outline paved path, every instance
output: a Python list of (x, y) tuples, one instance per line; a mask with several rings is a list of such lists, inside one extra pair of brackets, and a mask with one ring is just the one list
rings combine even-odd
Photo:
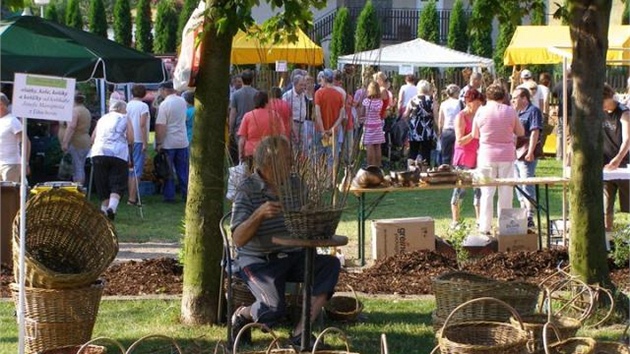
[(166, 257), (173, 258), (178, 258), (179, 247), (179, 243), (175, 242), (171, 243), (163, 242), (148, 242), (146, 243), (119, 243), (119, 251), (115, 261), (118, 262), (123, 262), (132, 260), (139, 261), (146, 259)]

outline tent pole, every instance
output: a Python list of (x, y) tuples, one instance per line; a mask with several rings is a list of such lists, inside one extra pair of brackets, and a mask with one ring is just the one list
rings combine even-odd
[(26, 212), (25, 207), (27, 195), (27, 182), (26, 178), (27, 170), (27, 153), (26, 144), (28, 138), (27, 131), (27, 118), (25, 117), (22, 122), (22, 137), (21, 142), (22, 144), (20, 174), (21, 172), (20, 183), (20, 226), (19, 233), (20, 237), (19, 252), (19, 279), (18, 310), (17, 317), (18, 315), (19, 329), (18, 350), (19, 354), (24, 354), (25, 350), (25, 303), (26, 299), (25, 292), (25, 251), (26, 235), (25, 231), (26, 225)]
[[(563, 107), (562, 124), (562, 131), (561, 138), (563, 143), (558, 145), (562, 147), (562, 174), (563, 178), (567, 178), (567, 173), (566, 169), (567, 163), (567, 139), (566, 139), (568, 127), (567, 111), (568, 107), (568, 90), (567, 86), (568, 82), (567, 67), (567, 58), (563, 55), (563, 84), (562, 86), (563, 90), (562, 95), (563, 99), (562, 103)], [(567, 186), (563, 182), (562, 216), (563, 220), (562, 221), (563, 225), (562, 240), (564, 245), (567, 246)]]
[(101, 116), (105, 115), (106, 113), (106, 88), (105, 81), (102, 79), (97, 79), (97, 86), (100, 93), (100, 106)]

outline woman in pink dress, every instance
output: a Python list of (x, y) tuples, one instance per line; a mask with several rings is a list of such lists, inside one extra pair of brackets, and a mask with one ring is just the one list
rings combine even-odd
[[(461, 169), (472, 169), (476, 168), (477, 162), (477, 151), (479, 147), (479, 140), (473, 137), (472, 132), (473, 119), (479, 107), (485, 103), (485, 98), (477, 89), (469, 89), (464, 96), (465, 106), (456, 116), (454, 125), (455, 135), (455, 143), (453, 157), (453, 165)], [(454, 228), (459, 224), (460, 218), (460, 205), (465, 195), (465, 188), (455, 188), (451, 200), (452, 220), (451, 227)], [(479, 215), (479, 206), (480, 190), (475, 187), (473, 203), (477, 219)]]
[(383, 128), (383, 120), (380, 115), (383, 103), (378, 82), (372, 81), (367, 85), (367, 97), (363, 100), (361, 108), (362, 113), (360, 121), (364, 123), (364, 130), (363, 143), (366, 148), (367, 154), (367, 161), (368, 165), (381, 166), (381, 144), (385, 143), (385, 138)]

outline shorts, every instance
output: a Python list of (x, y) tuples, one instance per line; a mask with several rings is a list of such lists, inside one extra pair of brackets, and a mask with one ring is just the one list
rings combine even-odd
[(21, 164), (2, 164), (0, 167), (0, 181), (9, 182), (21, 183)]
[(145, 158), (146, 154), (142, 149), (143, 143), (133, 143), (133, 170), (129, 170), (129, 177), (140, 177), (143, 175)]
[(93, 156), (92, 160), (94, 171), (94, 182), (99, 200), (109, 200), (110, 194), (115, 193), (121, 196), (126, 191), (128, 183), (128, 162), (115, 157), (107, 156)]
[(621, 212), (629, 212), (630, 206), (630, 180), (614, 180), (610, 181), (604, 181), (603, 185), (604, 203), (604, 215), (614, 215), (614, 206), (615, 200), (617, 193), (619, 194), (620, 204), (620, 208)]

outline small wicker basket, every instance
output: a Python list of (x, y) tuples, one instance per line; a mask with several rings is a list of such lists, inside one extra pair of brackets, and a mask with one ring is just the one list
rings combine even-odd
[[(118, 242), (114, 227), (100, 211), (79, 194), (62, 189), (53, 189), (37, 194), (29, 200), (26, 206), (26, 249), (25, 264), (26, 284), (31, 287), (52, 289), (77, 288), (91, 284), (104, 272), (114, 259), (118, 251)], [(15, 270), (19, 269), (20, 229), (20, 218), (16, 218), (13, 225), (13, 258)]]
[[(90, 286), (73, 289), (48, 289), (25, 287), (25, 348), (28, 353), (38, 353), (42, 351), (72, 345), (79, 345), (90, 340), (98, 311), (101, 297), (105, 282), (100, 281)], [(12, 295), (17, 307), (19, 295), (19, 287), (15, 284), (10, 284)]]
[(350, 289), (354, 296), (333, 296), (324, 307), (326, 316), (332, 320), (337, 321), (355, 321), (361, 313), (363, 309), (363, 303), (359, 300), (357, 294), (351, 286)]
[(484, 297), (471, 300), (459, 306), (447, 317), (443, 326), (436, 335), (440, 349), (441, 354), (488, 354), (492, 353), (513, 354), (526, 354), (529, 352), (528, 348), (531, 338), (529, 334), (524, 328), (521, 321), (517, 327), (507, 323), (487, 321), (474, 321), (451, 324), (451, 320), (458, 311), (467, 307), (472, 307), (484, 302), (494, 302), (505, 308), (503, 309), (520, 320), (519, 314), (508, 304), (500, 300), (488, 297)]
[(301, 239), (328, 239), (334, 236), (342, 214), (343, 209), (330, 209), (332, 210), (310, 211), (289, 211), (284, 213), (284, 217), (285, 225), (291, 237)]
[[(594, 339), (586, 337), (574, 337), (566, 339), (563, 339), (560, 334), (557, 327), (553, 323), (549, 322), (544, 325), (542, 337), (543, 337), (543, 348), (544, 349), (532, 352), (536, 354), (592, 354), (595, 352), (596, 342)], [(559, 340), (550, 345), (550, 339), (555, 339)], [(552, 328), (554, 333), (549, 333), (549, 328)]]
[[(523, 327), (533, 334), (534, 342), (534, 350), (540, 350), (544, 348), (543, 337), (543, 328), (546, 323), (549, 322), (553, 323), (557, 328), (560, 338), (569, 338), (574, 336), (580, 328), (582, 324), (576, 319), (558, 316), (549, 316), (549, 314), (535, 314), (531, 315), (522, 316)], [(514, 326), (518, 325), (517, 319), (511, 316), (510, 321)], [(553, 333), (552, 335), (549, 339), (553, 340)]]

